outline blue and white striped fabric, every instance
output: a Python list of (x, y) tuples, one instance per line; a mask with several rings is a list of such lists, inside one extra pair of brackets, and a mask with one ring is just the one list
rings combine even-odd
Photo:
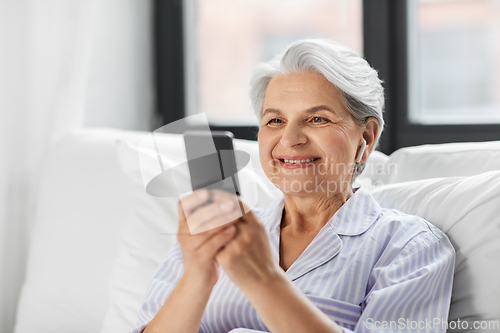
[[(382, 209), (365, 189), (358, 189), (352, 197), (338, 210), (301, 255), (289, 268), (286, 274), (320, 310), (344, 328), (348, 332), (445, 332), (443, 324), (447, 319), (451, 295), (455, 252), (447, 237), (438, 229), (421, 218), (394, 210)], [(201, 322), (200, 331), (205, 333), (226, 332), (238, 327), (269, 331), (243, 293), (222, 271), (220, 277), (211, 294)], [(180, 248), (176, 242), (153, 278), (138, 318), (138, 326), (133, 332), (141, 332), (158, 311), (183, 273), (183, 263)], [(279, 262), (280, 223), (284, 204), (283, 197), (267, 209), (256, 211), (269, 233), (274, 261)]]

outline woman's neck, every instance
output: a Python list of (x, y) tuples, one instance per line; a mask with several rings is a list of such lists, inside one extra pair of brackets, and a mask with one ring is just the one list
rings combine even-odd
[(289, 194), (285, 193), (285, 202), (283, 215), (281, 225), (281, 229), (286, 228), (290, 231), (299, 233), (316, 232), (320, 230), (346, 201), (353, 195), (353, 190), (350, 188), (343, 192), (318, 197), (311, 195), (305, 195)]

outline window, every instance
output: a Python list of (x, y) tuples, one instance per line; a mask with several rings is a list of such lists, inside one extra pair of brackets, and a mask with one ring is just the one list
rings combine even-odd
[(206, 112), (212, 129), (231, 130), (237, 138), (255, 139), (257, 130), (248, 95), (251, 69), (258, 61), (267, 60), (289, 43), (299, 38), (318, 37), (331, 38), (361, 52), (371, 65), (377, 69), (384, 84), (386, 99), (384, 118), (386, 122), (379, 149), (387, 154), (402, 147), (433, 143), (500, 140), (500, 42), (500, 0), (203, 0), (155, 0), (156, 71), (157, 109), (162, 119), (158, 127), (194, 113)]
[(386, 93), (386, 107), (384, 117), (387, 126), (382, 134), (380, 149), (387, 154), (401, 147), (438, 143), (500, 140), (499, 102), (499, 43), (494, 42), (498, 39), (498, 9), (500, 2), (492, 0), (363, 0), (364, 53), (370, 64), (379, 70), (379, 76), (383, 79)]
[(289, 44), (299, 39), (323, 37), (333, 39), (362, 53), (362, 0), (215, 0), (193, 0), (185, 2), (186, 59), (186, 67), (188, 75), (186, 87), (188, 115), (205, 111), (211, 124), (220, 125), (243, 125), (256, 124), (256, 119), (253, 114), (249, 98), (249, 82), (253, 66), (261, 61), (265, 61), (283, 50)]
[(410, 1), (409, 12), (409, 30), (410, 112), (410, 121), (419, 124), (475, 124), (500, 123), (500, 45), (498, 41), (500, 37), (500, 5), (497, 0), (420, 0)]

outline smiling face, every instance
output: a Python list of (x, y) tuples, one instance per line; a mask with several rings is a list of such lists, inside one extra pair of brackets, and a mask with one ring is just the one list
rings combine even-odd
[(276, 76), (270, 82), (267, 88), (264, 102), (262, 119), (258, 139), (261, 164), (268, 178), (285, 193), (291, 194), (329, 196), (351, 190), (351, 177), (355, 159), (363, 136), (363, 128), (359, 127), (343, 103), (339, 91), (319, 73), (307, 72), (294, 74)]

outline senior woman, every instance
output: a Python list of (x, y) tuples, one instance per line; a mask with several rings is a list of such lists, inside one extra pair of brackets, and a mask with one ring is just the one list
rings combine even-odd
[[(304, 40), (290, 45), (284, 53), (267, 63), (259, 64), (253, 72), (251, 95), (254, 108), (260, 118), (259, 145), (261, 164), (267, 176), (283, 193), (283, 197), (268, 208), (251, 211), (237, 218), (240, 207), (222, 191), (199, 190), (187, 197), (179, 207), (180, 222), (178, 239), (154, 277), (139, 316), (136, 332), (197, 332), (226, 332), (239, 327), (275, 332), (338, 332), (421, 331), (444, 332), (450, 302), (455, 251), (442, 231), (420, 218), (380, 207), (366, 190), (351, 185), (376, 145), (383, 127), (383, 89), (375, 71), (356, 53), (336, 43), (325, 40)], [(186, 218), (215, 228), (193, 235), (189, 234)], [(224, 219), (232, 221), (218, 227)]]

